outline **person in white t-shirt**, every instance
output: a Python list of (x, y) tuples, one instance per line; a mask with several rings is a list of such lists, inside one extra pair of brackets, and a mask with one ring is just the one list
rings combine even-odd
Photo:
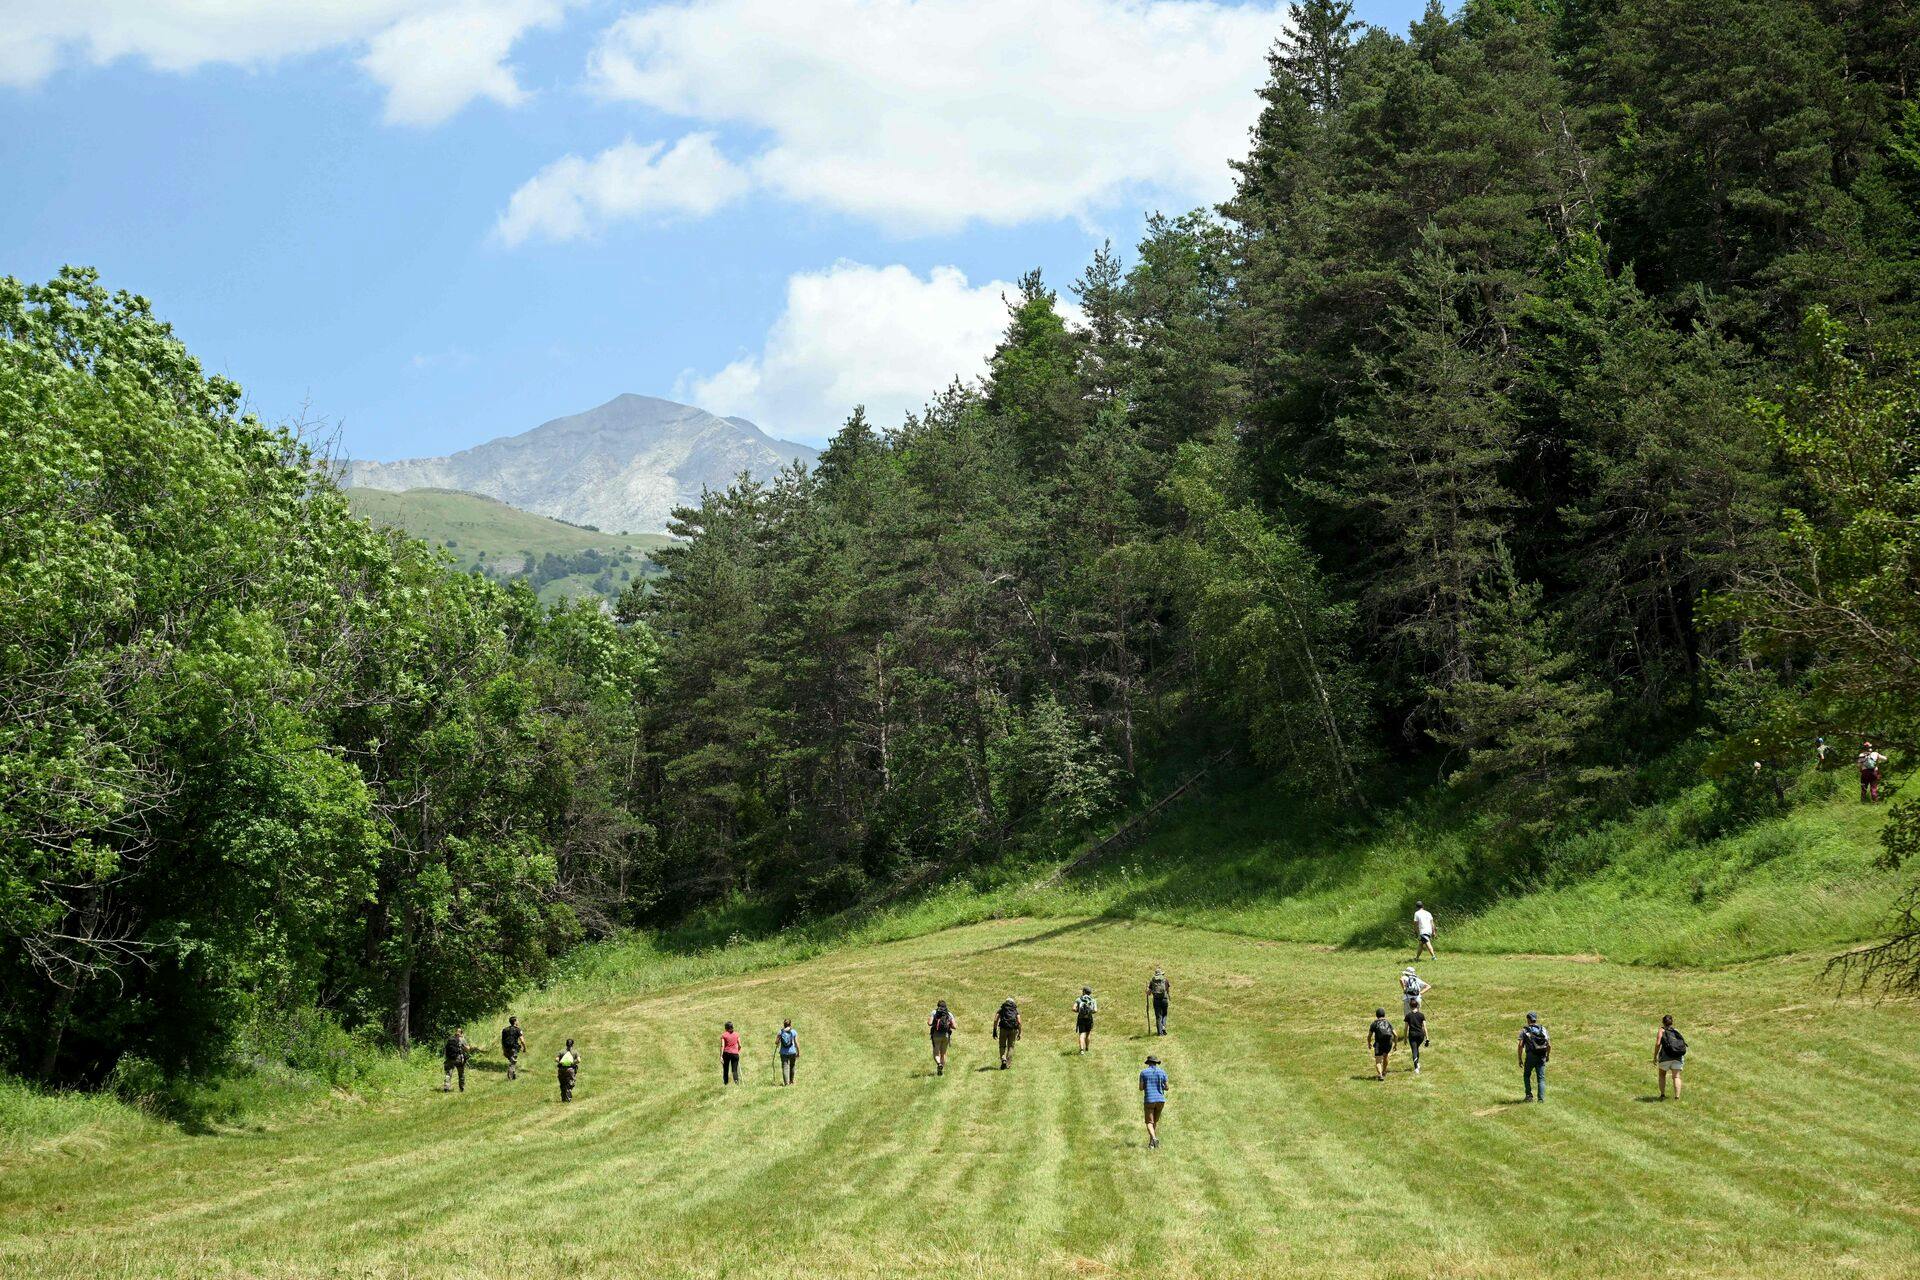
[(1437, 958), (1437, 954), (1434, 950), (1432, 940), (1435, 929), (1433, 914), (1425, 908), (1424, 903), (1417, 900), (1413, 920), (1417, 938), (1416, 962), (1424, 955)]
[(1432, 989), (1432, 985), (1417, 976), (1414, 968), (1410, 965), (1403, 971), (1400, 982), (1403, 998), (1403, 1015), (1413, 1007), (1413, 1002), (1418, 1001), (1427, 992)]

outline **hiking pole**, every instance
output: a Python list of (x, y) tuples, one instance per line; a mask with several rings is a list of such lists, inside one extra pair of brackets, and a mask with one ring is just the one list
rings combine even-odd
[(1153, 1014), (1153, 1002), (1151, 992), (1146, 995), (1146, 1015), (1147, 1031), (1149, 1035), (1153, 1034), (1155, 1029)]

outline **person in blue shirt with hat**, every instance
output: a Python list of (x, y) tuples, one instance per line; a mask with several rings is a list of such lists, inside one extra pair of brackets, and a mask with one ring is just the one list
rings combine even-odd
[(1139, 1074), (1139, 1087), (1143, 1095), (1144, 1118), (1149, 1138), (1149, 1148), (1157, 1148), (1159, 1144), (1157, 1129), (1169, 1086), (1168, 1076), (1157, 1056), (1147, 1055), (1143, 1069)]

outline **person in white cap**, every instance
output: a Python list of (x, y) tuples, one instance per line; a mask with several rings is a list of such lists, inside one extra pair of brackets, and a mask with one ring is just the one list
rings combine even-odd
[(1404, 968), (1400, 981), (1403, 998), (1403, 1016), (1412, 1008), (1413, 1002), (1432, 989), (1432, 985), (1419, 978), (1413, 966)]

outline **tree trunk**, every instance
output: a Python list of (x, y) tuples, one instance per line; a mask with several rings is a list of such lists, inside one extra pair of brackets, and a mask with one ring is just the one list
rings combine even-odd
[(411, 984), (413, 965), (410, 957), (403, 962), (395, 977), (393, 1016), (393, 1038), (395, 1046), (404, 1053), (411, 1048), (411, 1007), (412, 995)]
[(39, 1066), (38, 1077), (43, 1083), (52, 1083), (63, 1036), (76, 995), (75, 988), (61, 986), (53, 1009)]

